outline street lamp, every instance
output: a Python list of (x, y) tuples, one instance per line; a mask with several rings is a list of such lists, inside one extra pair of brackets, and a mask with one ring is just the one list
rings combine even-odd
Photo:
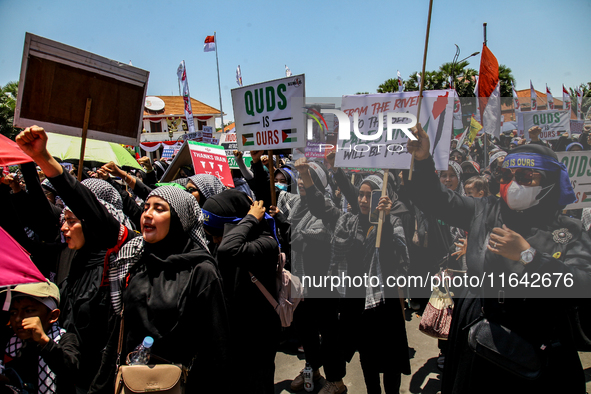
[(463, 59), (459, 61), (457, 60), (459, 56), (460, 52), (460, 48), (455, 43), (456, 48), (456, 52), (452, 61), (451, 70), (452, 84), (452, 88), (455, 89), (455, 80), (454, 76), (455, 72), (455, 68), (457, 64), (461, 63), (469, 58), (477, 55), (481, 53), (479, 51), (475, 52)]

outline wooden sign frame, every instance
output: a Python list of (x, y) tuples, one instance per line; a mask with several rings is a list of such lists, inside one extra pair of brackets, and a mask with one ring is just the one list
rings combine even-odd
[(89, 114), (87, 138), (138, 146), (143, 125), (143, 113), (149, 72), (141, 69), (26, 32), (14, 121), (15, 126), (21, 128), (37, 125), (51, 132), (81, 137), (87, 106), (87, 99), (92, 99), (92, 109)]

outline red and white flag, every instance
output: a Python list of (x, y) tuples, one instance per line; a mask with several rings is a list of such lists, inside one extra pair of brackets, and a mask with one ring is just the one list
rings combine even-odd
[(474, 90), (474, 94), (477, 99), (476, 102), (476, 112), (473, 116), (479, 123), (481, 119), (480, 114), (480, 104), (478, 88), (478, 76), (476, 76), (476, 82)]
[(241, 72), (240, 65), (237, 66), (236, 75), (236, 79), (238, 86), (242, 87), (243, 86)]
[(500, 88), (498, 61), (487, 46), (483, 45), (478, 83), (477, 84), (480, 107), (480, 111), (482, 122), (484, 132), (498, 137), (500, 135), (501, 115)]
[(563, 85), (563, 110), (571, 110), (571, 99), (570, 94)]
[(204, 52), (216, 51), (215, 40), (215, 36), (207, 36), (204, 43)]
[(546, 87), (547, 105), (547, 109), (554, 109), (554, 104), (553, 97), (546, 83)]
[(531, 111), (537, 111), (537, 95), (534, 88), (532, 83), (530, 79), (530, 93), (531, 107)]
[[(516, 112), (522, 111), (521, 110), (519, 99), (517, 93), (513, 84), (513, 82), (511, 82), (513, 98), (514, 106), (515, 113)], [(516, 118), (517, 120), (517, 116), (516, 114)]]
[(403, 92), (404, 87), (400, 71), (398, 70), (397, 69), (398, 85), (398, 90), (399, 92)]
[(291, 71), (287, 65), (285, 65), (285, 71), (286, 77), (288, 77), (292, 76), (292, 72)]

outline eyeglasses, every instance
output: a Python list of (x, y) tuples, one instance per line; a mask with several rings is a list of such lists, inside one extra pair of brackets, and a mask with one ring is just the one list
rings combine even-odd
[(514, 170), (507, 168), (498, 168), (493, 175), (495, 179), (501, 184), (506, 184), (510, 183), (514, 179), (520, 185), (526, 186), (530, 186), (535, 174), (540, 174), (531, 169), (518, 168)]

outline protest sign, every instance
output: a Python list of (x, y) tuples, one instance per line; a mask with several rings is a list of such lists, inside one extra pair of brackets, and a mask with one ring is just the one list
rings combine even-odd
[(570, 111), (547, 110), (543, 111), (537, 111), (519, 112), (518, 117), (522, 119), (523, 125), (523, 129), (525, 133), (525, 138), (529, 140), (528, 130), (535, 126), (539, 126), (542, 130), (540, 135), (540, 139), (545, 140), (558, 139), (563, 133), (568, 132), (570, 136)]
[(569, 205), (564, 209), (577, 209), (591, 207), (591, 151), (577, 151), (575, 152), (556, 152), (559, 161), (565, 164), (566, 168), (568, 169), (569, 177), (577, 199), (575, 203)]
[(129, 65), (112, 60), (48, 39), (27, 33), (25, 37), (25, 41), (14, 120), (15, 127), (26, 127), (37, 125), (56, 133), (84, 138), (82, 129), (87, 118), (87, 138), (135, 146), (139, 145), (139, 138), (142, 130), (144, 102), (149, 72)]
[[(220, 144), (225, 150), (229, 165), (231, 169), (235, 169), (239, 168), (236, 162), (233, 152), (234, 150), (238, 150), (237, 139), (236, 133), (222, 133), (220, 140)], [(243, 153), (243, 159), (246, 167), (250, 167), (252, 159), (249, 151)]]
[[(305, 81), (304, 74), (294, 76), (243, 87), (232, 89), (232, 98), (239, 150), (267, 150), (296, 148), (305, 146), (305, 123), (303, 111), (303, 99), (305, 95)], [(294, 105), (295, 101), (301, 102), (301, 105)]]
[[(409, 137), (400, 128), (394, 129), (390, 137), (386, 131), (388, 126), (388, 113), (407, 113), (416, 116), (419, 100), (419, 92), (410, 92), (343, 96), (341, 108), (353, 124), (354, 113), (358, 116), (358, 125), (351, 124), (351, 128), (358, 127), (360, 133), (367, 136), (381, 134), (378, 138), (372, 141), (361, 140), (352, 132), (349, 140), (338, 140), (335, 163), (337, 167), (387, 168), (409, 169), (412, 155), (407, 152), (406, 147)], [(424, 91), (421, 112), (419, 120), (430, 139), (432, 153), (438, 170), (448, 169), (449, 149), (453, 127), (454, 101), (456, 94), (454, 90), (441, 90), (439, 91)], [(411, 117), (398, 116), (391, 119), (392, 124), (411, 124)]]
[(227, 158), (223, 147), (215, 145), (189, 141), (188, 144), (195, 174), (206, 174), (213, 175), (219, 179), (223, 184), (229, 187), (234, 187), (233, 180)]

